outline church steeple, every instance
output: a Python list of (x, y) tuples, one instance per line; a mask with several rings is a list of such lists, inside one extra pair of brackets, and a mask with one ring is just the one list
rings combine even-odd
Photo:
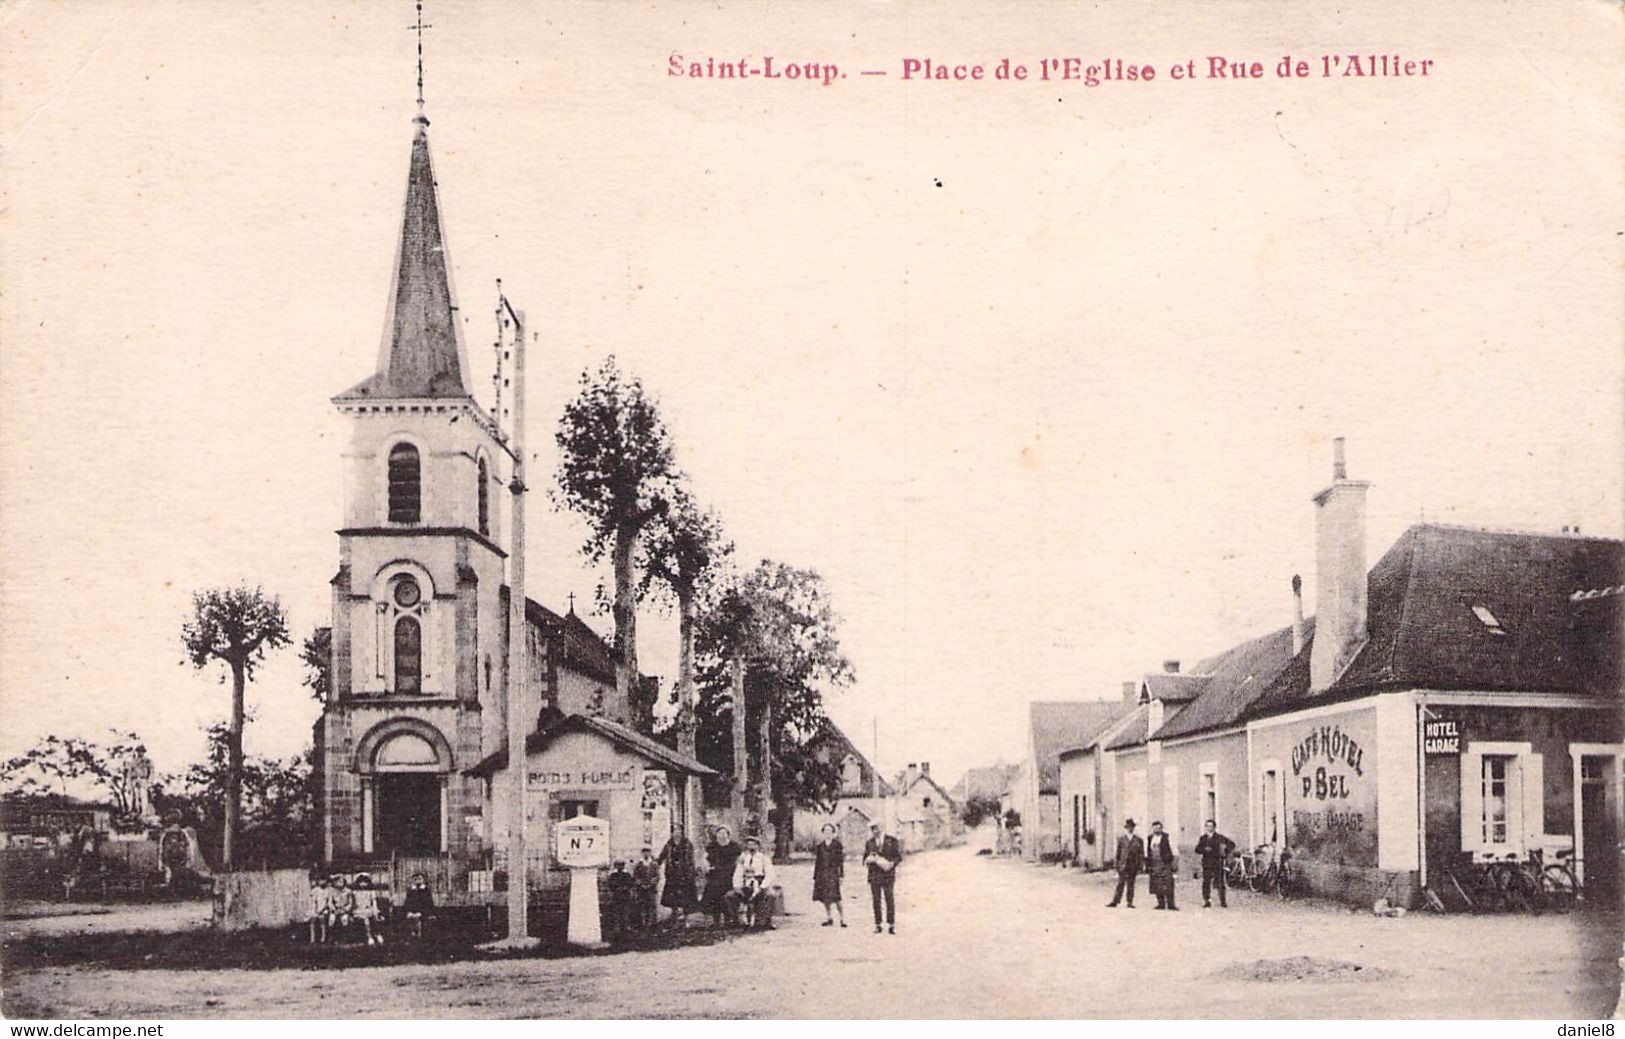
[(431, 27), (423, 23), (420, 3), (417, 24), (410, 27), (418, 33), (417, 106), (403, 218), (377, 369), (370, 377), (338, 396), (337, 400), (392, 398), (471, 398), (463, 376), (467, 366), (445, 250), (437, 190), (428, 143), (423, 95), (422, 30)]

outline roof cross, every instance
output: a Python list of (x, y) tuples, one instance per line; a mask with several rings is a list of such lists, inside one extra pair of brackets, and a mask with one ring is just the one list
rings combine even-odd
[(423, 20), (423, 5), (420, 1), (416, 6), (416, 21), (414, 25), (405, 27), (416, 32), (417, 36), (417, 104), (421, 110), (425, 104), (423, 90), (424, 83), (423, 68), (423, 31), (433, 28), (432, 24), (426, 24)]
[(575, 594), (572, 590), (568, 595), (569, 607), (569, 613), (574, 613), (575, 598)]

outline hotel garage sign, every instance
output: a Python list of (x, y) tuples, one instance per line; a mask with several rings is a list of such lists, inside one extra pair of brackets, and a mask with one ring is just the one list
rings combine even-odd
[(1424, 747), (1426, 755), (1452, 755), (1460, 753), (1460, 738), (1457, 720), (1436, 720), (1426, 722), (1424, 726)]

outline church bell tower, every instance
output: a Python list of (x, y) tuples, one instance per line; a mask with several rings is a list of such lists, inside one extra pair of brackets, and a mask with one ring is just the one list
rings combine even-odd
[(469, 368), (445, 247), (421, 92), (415, 119), (402, 220), (376, 371), (332, 400), (349, 425), (339, 567), (332, 583), (332, 681), (316, 737), (323, 787), (323, 852), (328, 861), (375, 862), (397, 855), (475, 855), (482, 851), (483, 788), (462, 771), (502, 744), (501, 702), (506, 640), (504, 573), (507, 530), (502, 506), (510, 459), (501, 431), (469, 391)]

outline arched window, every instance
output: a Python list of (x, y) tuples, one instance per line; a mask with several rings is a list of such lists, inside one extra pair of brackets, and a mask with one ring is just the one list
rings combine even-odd
[(477, 502), (478, 508), (478, 530), (481, 535), (489, 535), (489, 474), (486, 460), (482, 457), (478, 462), (477, 472), (478, 480)]
[(397, 619), (394, 630), (394, 670), (395, 674), (394, 691), (401, 694), (419, 694), (422, 690), (421, 673), (421, 626), (416, 618), (408, 616)]
[(390, 452), (388, 464), (388, 518), (390, 522), (403, 523), (418, 523), (421, 518), (421, 475), (419, 451), (410, 443), (398, 443)]

